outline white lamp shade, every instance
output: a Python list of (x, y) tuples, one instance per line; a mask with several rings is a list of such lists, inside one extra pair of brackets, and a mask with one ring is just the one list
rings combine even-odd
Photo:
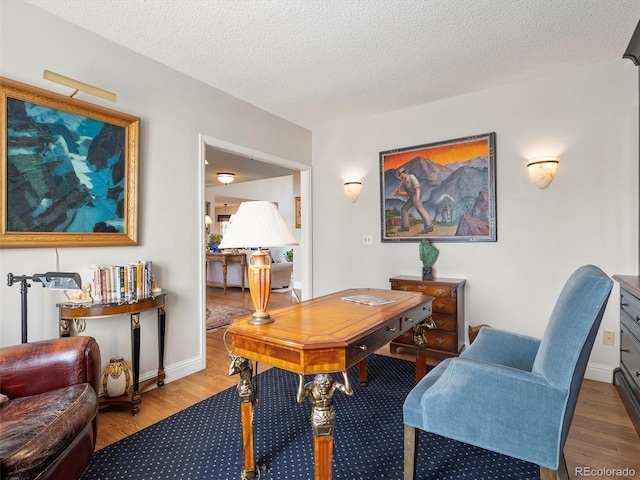
[(208, 225), (206, 226), (213, 224), (212, 219), (210, 215), (205, 215), (205, 225)]
[(527, 164), (529, 176), (532, 182), (540, 189), (544, 189), (551, 184), (556, 174), (558, 163), (559, 163), (557, 157), (546, 156), (548, 157), (538, 157), (530, 160)]
[(218, 248), (262, 248), (299, 245), (295, 237), (274, 203), (266, 201), (242, 202), (232, 218), (220, 244)]

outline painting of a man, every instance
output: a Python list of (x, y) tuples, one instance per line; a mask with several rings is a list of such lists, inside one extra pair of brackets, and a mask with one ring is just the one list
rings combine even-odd
[(395, 195), (408, 197), (401, 209), (401, 226), (398, 231), (401, 232), (407, 232), (410, 230), (409, 211), (413, 206), (423, 220), (423, 230), (419, 233), (426, 234), (434, 230), (433, 224), (429, 215), (423, 206), (421, 200), (421, 186), (416, 176), (408, 172), (405, 168), (400, 168), (399, 173), (403, 181), (395, 191)]

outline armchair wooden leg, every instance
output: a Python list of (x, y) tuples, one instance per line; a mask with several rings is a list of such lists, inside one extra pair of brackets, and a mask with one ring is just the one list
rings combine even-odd
[[(540, 466), (540, 480), (569, 480), (569, 478), (564, 455), (561, 455), (560, 461), (558, 470), (552, 470), (545, 467)], [(406, 441), (406, 435), (405, 437), (405, 443)]]
[(416, 458), (418, 446), (418, 432), (416, 428), (405, 424), (404, 427), (404, 480), (414, 480), (416, 469)]

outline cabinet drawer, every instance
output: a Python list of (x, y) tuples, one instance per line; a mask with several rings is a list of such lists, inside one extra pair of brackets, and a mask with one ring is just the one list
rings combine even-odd
[(433, 300), (432, 306), (432, 310), (434, 314), (446, 314), (455, 315), (457, 307), (456, 301), (452, 299), (437, 298)]
[(625, 289), (621, 288), (620, 291), (620, 296), (621, 312), (623, 313), (636, 323), (640, 323), (640, 300)]
[(447, 286), (435, 285), (431, 285), (408, 283), (402, 283), (392, 282), (392, 289), (396, 290), (407, 291), (419, 292), (431, 296), (438, 298), (441, 297), (451, 297), (451, 287)]
[(640, 342), (626, 329), (625, 325), (621, 325), (621, 365), (627, 372), (630, 379), (640, 388)]
[(442, 350), (452, 352), (457, 352), (457, 335), (453, 333), (443, 332), (435, 330), (426, 330), (425, 335), (427, 342), (427, 348)]
[(440, 331), (457, 332), (457, 318), (451, 315), (447, 315), (433, 314), (432, 318), (436, 326), (436, 329)]

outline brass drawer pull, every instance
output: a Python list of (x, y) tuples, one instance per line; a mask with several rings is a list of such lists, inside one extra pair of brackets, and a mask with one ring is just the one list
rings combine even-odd
[(386, 330), (389, 332), (395, 332), (398, 330), (394, 327), (386, 327)]
[(443, 295), (445, 292), (445, 290), (441, 288), (437, 288), (439, 289), (436, 289), (436, 294), (441, 295)]
[(436, 339), (437, 343), (441, 344), (445, 343), (445, 339), (441, 337), (439, 337)]
[(435, 323), (437, 323), (438, 327), (443, 327), (445, 325), (445, 321), (441, 320), (439, 320)]
[(406, 291), (408, 291), (408, 287), (407, 286), (403, 286), (402, 285), (401, 290)]
[(445, 305), (441, 303), (437, 303), (436, 302), (435, 307), (440, 310), (446, 307), (445, 306)]
[(412, 319), (414, 318), (408, 317), (407, 316), (406, 321), (408, 321), (412, 323), (416, 320)]
[(368, 345), (355, 345), (355, 348), (362, 350), (365, 350), (366, 351), (368, 347), (366, 346)]

